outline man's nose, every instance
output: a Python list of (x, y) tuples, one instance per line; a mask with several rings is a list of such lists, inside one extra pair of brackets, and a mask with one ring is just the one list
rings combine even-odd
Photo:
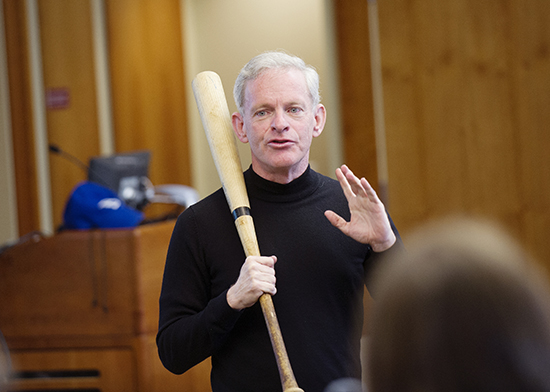
[(271, 125), (273, 130), (280, 132), (287, 131), (289, 126), (285, 111), (281, 110), (276, 110), (272, 119), (272, 123)]

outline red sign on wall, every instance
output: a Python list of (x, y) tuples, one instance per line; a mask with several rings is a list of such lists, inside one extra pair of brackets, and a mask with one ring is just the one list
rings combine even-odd
[(46, 108), (49, 109), (56, 110), (61, 109), (65, 109), (69, 107), (70, 100), (70, 96), (68, 88), (47, 88), (46, 91)]

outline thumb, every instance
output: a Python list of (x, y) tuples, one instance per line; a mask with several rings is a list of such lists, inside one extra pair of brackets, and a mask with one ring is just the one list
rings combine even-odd
[(347, 222), (344, 219), (334, 212), (330, 210), (328, 210), (324, 212), (325, 216), (328, 219), (332, 225), (336, 227), (341, 229)]

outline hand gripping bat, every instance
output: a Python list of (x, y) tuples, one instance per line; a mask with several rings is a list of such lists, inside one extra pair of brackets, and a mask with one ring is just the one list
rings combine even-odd
[[(228, 107), (220, 77), (215, 72), (205, 71), (198, 74), (192, 82), (192, 87), (199, 112), (219, 177), (243, 247), (247, 257), (252, 255), (260, 256), (258, 244), (243, 175)], [(304, 392), (297, 385), (287, 354), (271, 297), (269, 294), (263, 294), (259, 299), (266, 323), (275, 355), (284, 392)]]

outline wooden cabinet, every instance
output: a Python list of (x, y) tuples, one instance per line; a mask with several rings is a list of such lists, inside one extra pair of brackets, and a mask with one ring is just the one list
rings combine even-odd
[(209, 376), (210, 364), (208, 360), (181, 376), (170, 374), (159, 361), (155, 341), (158, 319), (158, 302), (166, 253), (174, 221), (139, 226), (134, 229), (66, 231), (51, 237), (28, 242), (9, 249), (0, 256), (0, 329), (6, 337), (15, 373), (9, 390), (16, 391), (65, 390), (95, 392), (153, 392), (184, 391), (201, 392), (210, 390)]

